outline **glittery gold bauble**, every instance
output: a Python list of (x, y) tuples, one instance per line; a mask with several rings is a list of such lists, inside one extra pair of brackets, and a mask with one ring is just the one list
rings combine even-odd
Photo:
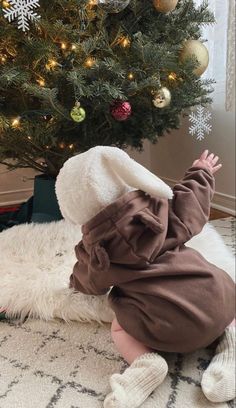
[(180, 59), (183, 61), (187, 58), (194, 57), (196, 58), (199, 64), (197, 68), (193, 71), (197, 76), (201, 76), (206, 70), (209, 64), (209, 53), (205, 45), (198, 40), (189, 40), (184, 43), (184, 45), (180, 55)]
[(161, 89), (154, 94), (153, 103), (155, 107), (159, 108), (163, 108), (168, 107), (171, 101), (171, 94), (168, 88), (164, 87), (161, 88)]
[(176, 8), (178, 1), (179, 0), (155, 0), (153, 1), (155, 9), (158, 11), (162, 13), (167, 13), (174, 10)]
[(81, 106), (79, 102), (77, 102), (73, 109), (71, 111), (71, 116), (74, 121), (78, 123), (82, 122), (86, 117), (86, 113), (85, 111)]

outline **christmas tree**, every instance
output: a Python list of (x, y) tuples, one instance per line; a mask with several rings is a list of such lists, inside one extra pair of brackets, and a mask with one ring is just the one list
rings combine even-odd
[(198, 9), (192, 0), (56, 0), (0, 0), (0, 162), (12, 169), (29, 167), (46, 174), (55, 177), (66, 160), (73, 155), (97, 145), (113, 145), (124, 148), (128, 146), (141, 149), (145, 138), (155, 143), (160, 135), (179, 127), (181, 114), (187, 114), (191, 106), (211, 103), (212, 80), (203, 80), (201, 76), (208, 64), (207, 48), (201, 43), (201, 26), (215, 22), (205, 0)]

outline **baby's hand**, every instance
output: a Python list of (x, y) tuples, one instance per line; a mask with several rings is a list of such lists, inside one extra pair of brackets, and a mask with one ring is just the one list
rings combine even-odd
[(219, 157), (214, 155), (212, 152), (210, 155), (208, 150), (205, 150), (202, 154), (200, 158), (194, 161), (192, 167), (197, 167), (206, 168), (213, 174), (219, 170), (222, 166), (222, 164), (217, 164)]

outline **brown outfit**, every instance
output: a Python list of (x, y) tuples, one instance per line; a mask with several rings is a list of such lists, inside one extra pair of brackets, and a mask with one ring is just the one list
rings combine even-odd
[(113, 287), (109, 295), (110, 303), (122, 328), (132, 336), (153, 349), (168, 352), (191, 352), (210, 344), (221, 335), (234, 318), (234, 282), (225, 272), (207, 261), (195, 250), (185, 247), (184, 243), (201, 231), (209, 216), (210, 204), (214, 189), (214, 178), (208, 170), (192, 167), (186, 173), (182, 181), (174, 187), (174, 196), (172, 200), (162, 199), (150, 196), (141, 191), (129, 192), (107, 207), (82, 227), (83, 239), (75, 248), (78, 261), (71, 276), (70, 286), (84, 293), (97, 295), (106, 293), (112, 285)]

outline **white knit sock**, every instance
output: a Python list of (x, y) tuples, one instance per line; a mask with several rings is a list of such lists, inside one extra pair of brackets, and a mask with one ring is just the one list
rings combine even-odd
[(222, 339), (216, 349), (216, 353), (207, 369), (204, 373), (202, 379), (201, 384), (203, 392), (208, 400), (212, 402), (224, 402), (229, 401), (235, 398), (235, 327), (231, 327), (226, 329)]
[(104, 402), (104, 408), (136, 408), (140, 406), (156, 388), (158, 386), (164, 381), (168, 371), (168, 367), (166, 361), (161, 356), (156, 353), (147, 353), (136, 359), (126, 371), (122, 374), (115, 374), (111, 377), (110, 382), (113, 392), (107, 396)]

